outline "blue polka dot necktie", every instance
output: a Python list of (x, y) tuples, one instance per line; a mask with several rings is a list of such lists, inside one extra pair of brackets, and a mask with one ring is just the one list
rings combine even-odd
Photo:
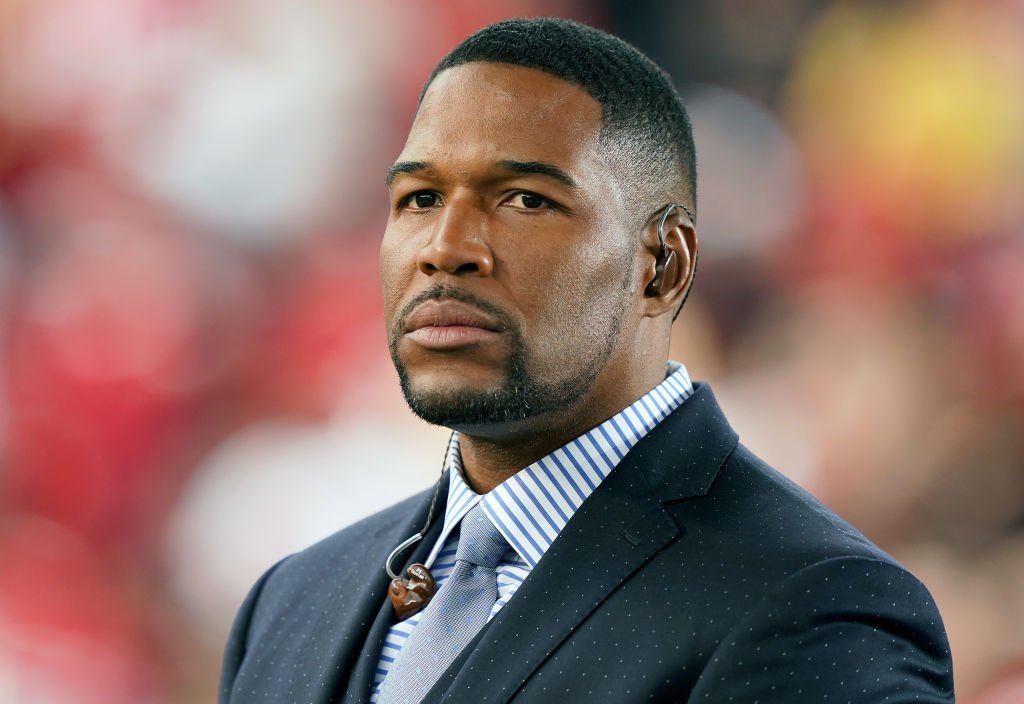
[(510, 545), (496, 528), (478, 503), (462, 520), (453, 571), (424, 611), (420, 621), (408, 638), (383, 683), (377, 700), (377, 704), (418, 704), (464, 648), (485, 625), (498, 594), (495, 567)]

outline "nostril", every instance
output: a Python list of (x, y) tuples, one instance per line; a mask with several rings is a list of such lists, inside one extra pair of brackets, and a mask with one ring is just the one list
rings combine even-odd
[(435, 234), (419, 253), (417, 257), (417, 265), (421, 273), (429, 275), (441, 273), (463, 276), (480, 276), (489, 275), (492, 266), (490, 253), (485, 243), (474, 237), (456, 236), (450, 230)]

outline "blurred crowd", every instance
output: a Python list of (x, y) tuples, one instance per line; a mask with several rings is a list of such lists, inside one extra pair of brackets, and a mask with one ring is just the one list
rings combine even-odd
[(440, 467), (446, 433), (416, 420), (404, 407), (386, 347), (375, 267), (388, 204), (382, 176), (402, 145), (422, 83), (437, 60), (469, 32), (502, 17), (547, 14), (577, 18), (623, 35), (670, 71), (692, 112), (698, 151), (701, 266), (694, 294), (676, 325), (672, 355), (713, 386), (746, 445), (823, 499), (922, 578), (939, 602), (952, 643), (959, 701), (969, 704), (1024, 702), (1024, 3), (1019, 0), (692, 2), (506, 0), (502, 3), (326, 0), (91, 0), (0, 0), (0, 704), (184, 704), (213, 701), (220, 653), (232, 617), (252, 580), (280, 557), (431, 483)]

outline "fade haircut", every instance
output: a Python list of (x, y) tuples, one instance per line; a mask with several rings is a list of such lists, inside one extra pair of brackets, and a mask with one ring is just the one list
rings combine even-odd
[(552, 18), (504, 20), (477, 31), (452, 50), (434, 69), (420, 94), (420, 101), (435, 78), (444, 70), (472, 62), (497, 62), (538, 69), (582, 88), (602, 106), (601, 145), (625, 192), (628, 207), (635, 210), (637, 221), (644, 221), (659, 208), (682, 197), (692, 213), (696, 214), (696, 164), (691, 125), (683, 104), (668, 75), (635, 47), (608, 33), (574, 21)]

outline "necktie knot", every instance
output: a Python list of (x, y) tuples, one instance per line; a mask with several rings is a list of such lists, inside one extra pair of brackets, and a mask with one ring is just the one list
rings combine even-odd
[(509, 543), (494, 525), (483, 509), (482, 503), (478, 503), (471, 511), (464, 516), (461, 522), (460, 535), (455, 557), (457, 561), (465, 561), (472, 564), (493, 569), (509, 547)]

